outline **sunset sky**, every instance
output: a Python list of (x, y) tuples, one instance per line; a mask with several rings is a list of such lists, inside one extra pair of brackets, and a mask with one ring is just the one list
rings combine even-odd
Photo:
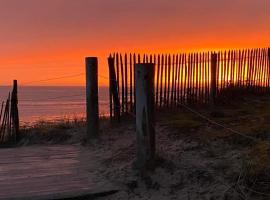
[[(104, 76), (108, 76), (106, 58), (110, 52), (176, 52), (236, 48), (269, 47), (270, 27), (270, 0), (265, 0), (0, 0), (0, 85), (7, 85), (17, 78), (20, 84), (45, 85), (84, 85), (84, 76), (56, 80), (44, 82), (33, 82), (33, 81), (55, 77), (84, 73), (84, 56), (98, 56), (100, 60), (100, 68), (99, 73)], [(106, 80), (100, 80), (100, 84), (106, 84)]]

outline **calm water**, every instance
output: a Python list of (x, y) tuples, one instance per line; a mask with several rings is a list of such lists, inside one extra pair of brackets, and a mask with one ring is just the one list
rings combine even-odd
[[(71, 118), (76, 117), (85, 117), (85, 87), (37, 87), (19, 87), (18, 91), (20, 122), (34, 122), (40, 120), (54, 120), (61, 119), (67, 117)], [(99, 104), (100, 114), (105, 115), (109, 114), (109, 106), (108, 87), (100, 87), (99, 90)], [(0, 100), (2, 101), (6, 100), (9, 91), (11, 91), (11, 87), (6, 86), (4, 87), (0, 87)]]

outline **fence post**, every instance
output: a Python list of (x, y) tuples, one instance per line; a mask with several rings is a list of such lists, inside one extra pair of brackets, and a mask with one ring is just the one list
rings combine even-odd
[(211, 97), (210, 98), (211, 104), (215, 104), (217, 88), (217, 74), (216, 76), (217, 68), (217, 55), (216, 53), (212, 53), (211, 56), (211, 86), (210, 93)]
[(147, 63), (149, 64), (135, 64), (136, 92), (136, 123), (137, 145), (137, 159), (134, 166), (136, 169), (143, 170), (151, 169), (154, 165), (155, 153), (155, 129), (154, 108), (155, 104), (154, 93), (154, 82), (155, 68), (154, 64)]
[(110, 57), (108, 58), (109, 70), (110, 88), (110, 92), (113, 98), (114, 108), (114, 117), (116, 117), (119, 122), (120, 120), (120, 103), (118, 89), (117, 85), (116, 74), (114, 64), (114, 58), (112, 57)]
[(98, 93), (98, 61), (97, 57), (88, 57), (84, 60), (86, 60), (86, 99), (87, 103), (86, 107), (87, 115), (87, 136), (90, 138), (96, 138), (99, 134), (99, 122)]
[[(268, 48), (268, 69), (270, 72), (270, 48)], [(270, 87), (270, 79), (269, 81), (270, 77), (269, 76), (268, 78), (268, 87), (269, 87)], [(270, 74), (268, 75), (270, 76)], [(267, 89), (270, 89), (270, 88), (269, 88)]]
[(18, 94), (17, 80), (14, 80), (13, 83), (13, 89), (11, 99), (11, 112), (12, 126), (14, 133), (13, 131), (12, 136), (13, 138), (15, 143), (16, 143), (19, 137), (19, 121), (18, 104), (18, 97), (17, 92)]

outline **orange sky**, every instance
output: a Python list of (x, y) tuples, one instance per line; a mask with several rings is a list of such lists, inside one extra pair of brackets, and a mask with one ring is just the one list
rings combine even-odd
[[(10, 84), (13, 79), (18, 79), (19, 83), (24, 84), (37, 80), (82, 73), (84, 72), (84, 56), (98, 56), (100, 63), (99, 74), (107, 76), (106, 58), (110, 52), (176, 52), (236, 48), (269, 47), (270, 23), (270, 0), (136, 0), (22, 0), (0, 0), (0, 85)], [(34, 85), (84, 85), (84, 76), (69, 78), (44, 82), (30, 83)], [(100, 84), (104, 85), (108, 81), (100, 79)]]

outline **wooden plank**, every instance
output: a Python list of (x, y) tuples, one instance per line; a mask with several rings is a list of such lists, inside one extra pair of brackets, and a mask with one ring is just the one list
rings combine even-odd
[[(0, 160), (2, 161), (8, 159), (8, 163), (4, 165), (1, 164), (1, 171), (4, 167), (5, 172), (0, 171), (0, 199), (23, 200), (63, 199), (87, 196), (93, 196), (99, 194), (104, 194), (112, 192), (116, 192), (118, 188), (109, 182), (98, 177), (94, 172), (100, 165), (93, 153), (85, 148), (83, 148), (76, 146), (68, 146), (63, 145), (59, 146), (50, 146), (28, 147), (9, 149), (0, 149)], [(22, 157), (28, 158), (19, 163)], [(66, 155), (72, 155), (67, 157)]]

